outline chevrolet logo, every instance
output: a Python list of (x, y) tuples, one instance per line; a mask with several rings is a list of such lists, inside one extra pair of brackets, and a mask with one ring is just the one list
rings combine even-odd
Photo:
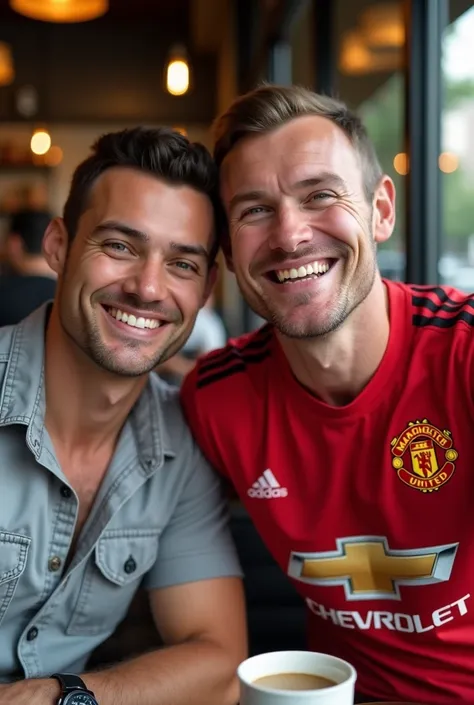
[(426, 585), (449, 580), (458, 545), (457, 543), (427, 548), (408, 550), (390, 550), (386, 537), (371, 536), (341, 538), (336, 540), (337, 551), (310, 553), (291, 552), (288, 569), (289, 576), (304, 583), (323, 586), (344, 586), (346, 600), (392, 599), (401, 600), (399, 585)]

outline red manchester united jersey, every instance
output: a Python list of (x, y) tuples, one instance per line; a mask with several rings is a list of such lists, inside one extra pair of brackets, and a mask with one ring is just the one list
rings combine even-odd
[(327, 405), (310, 394), (295, 379), (270, 326), (236, 340), (201, 360), (183, 386), (182, 399), (190, 425), (209, 460), (232, 481), (267, 546), (308, 603), (311, 649), (335, 654), (351, 662), (358, 671), (357, 690), (373, 697), (431, 703), (474, 702), (474, 502), (473, 353), (474, 299), (448, 287), (417, 287), (387, 281), (391, 325), (387, 350), (373, 378), (355, 400), (342, 408)]

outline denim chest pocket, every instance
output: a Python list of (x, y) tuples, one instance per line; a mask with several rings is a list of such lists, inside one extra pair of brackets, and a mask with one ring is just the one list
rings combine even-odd
[(0, 531), (0, 624), (3, 619), (8, 608), (13, 598), (20, 577), (25, 570), (29, 548), (31, 543), (31, 538), (21, 535), (3, 531)]
[(71, 635), (89, 635), (111, 633), (125, 616), (131, 601), (144, 575), (154, 564), (158, 555), (159, 529), (141, 529), (121, 530), (117, 529), (104, 532), (86, 566), (73, 613), (66, 632)]

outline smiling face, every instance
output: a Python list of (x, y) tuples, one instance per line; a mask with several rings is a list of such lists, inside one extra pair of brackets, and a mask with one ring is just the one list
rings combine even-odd
[(377, 271), (375, 244), (388, 238), (393, 228), (395, 190), (388, 176), (382, 179), (370, 204), (365, 197), (360, 158), (343, 131), (328, 119), (317, 116), (298, 117), (272, 132), (242, 139), (225, 158), (221, 170), (221, 194), (228, 214), (231, 252), (228, 258), (246, 301), (256, 313), (271, 322), (287, 337), (306, 338), (324, 335), (338, 328), (371, 291)]
[(58, 273), (57, 313), (63, 330), (86, 355), (102, 368), (119, 375), (134, 376), (145, 374), (179, 350), (191, 332), (199, 308), (204, 304), (214, 281), (214, 268), (209, 272), (208, 257), (213, 241), (213, 211), (208, 197), (187, 186), (171, 185), (148, 174), (132, 169), (115, 167), (104, 172), (92, 187), (87, 208), (80, 218), (76, 235), (69, 245), (63, 221), (55, 219), (46, 232), (43, 248), (50, 264)]

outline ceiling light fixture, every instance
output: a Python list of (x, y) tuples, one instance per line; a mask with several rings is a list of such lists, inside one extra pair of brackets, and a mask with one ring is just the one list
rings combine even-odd
[(181, 45), (174, 45), (171, 49), (169, 53), (166, 69), (166, 88), (169, 93), (175, 96), (179, 96), (183, 95), (189, 90), (190, 80), (190, 74), (188, 58), (185, 47)]
[(10, 0), (10, 4), (13, 10), (32, 19), (58, 23), (71, 23), (87, 21), (101, 17), (108, 9), (108, 0)]

